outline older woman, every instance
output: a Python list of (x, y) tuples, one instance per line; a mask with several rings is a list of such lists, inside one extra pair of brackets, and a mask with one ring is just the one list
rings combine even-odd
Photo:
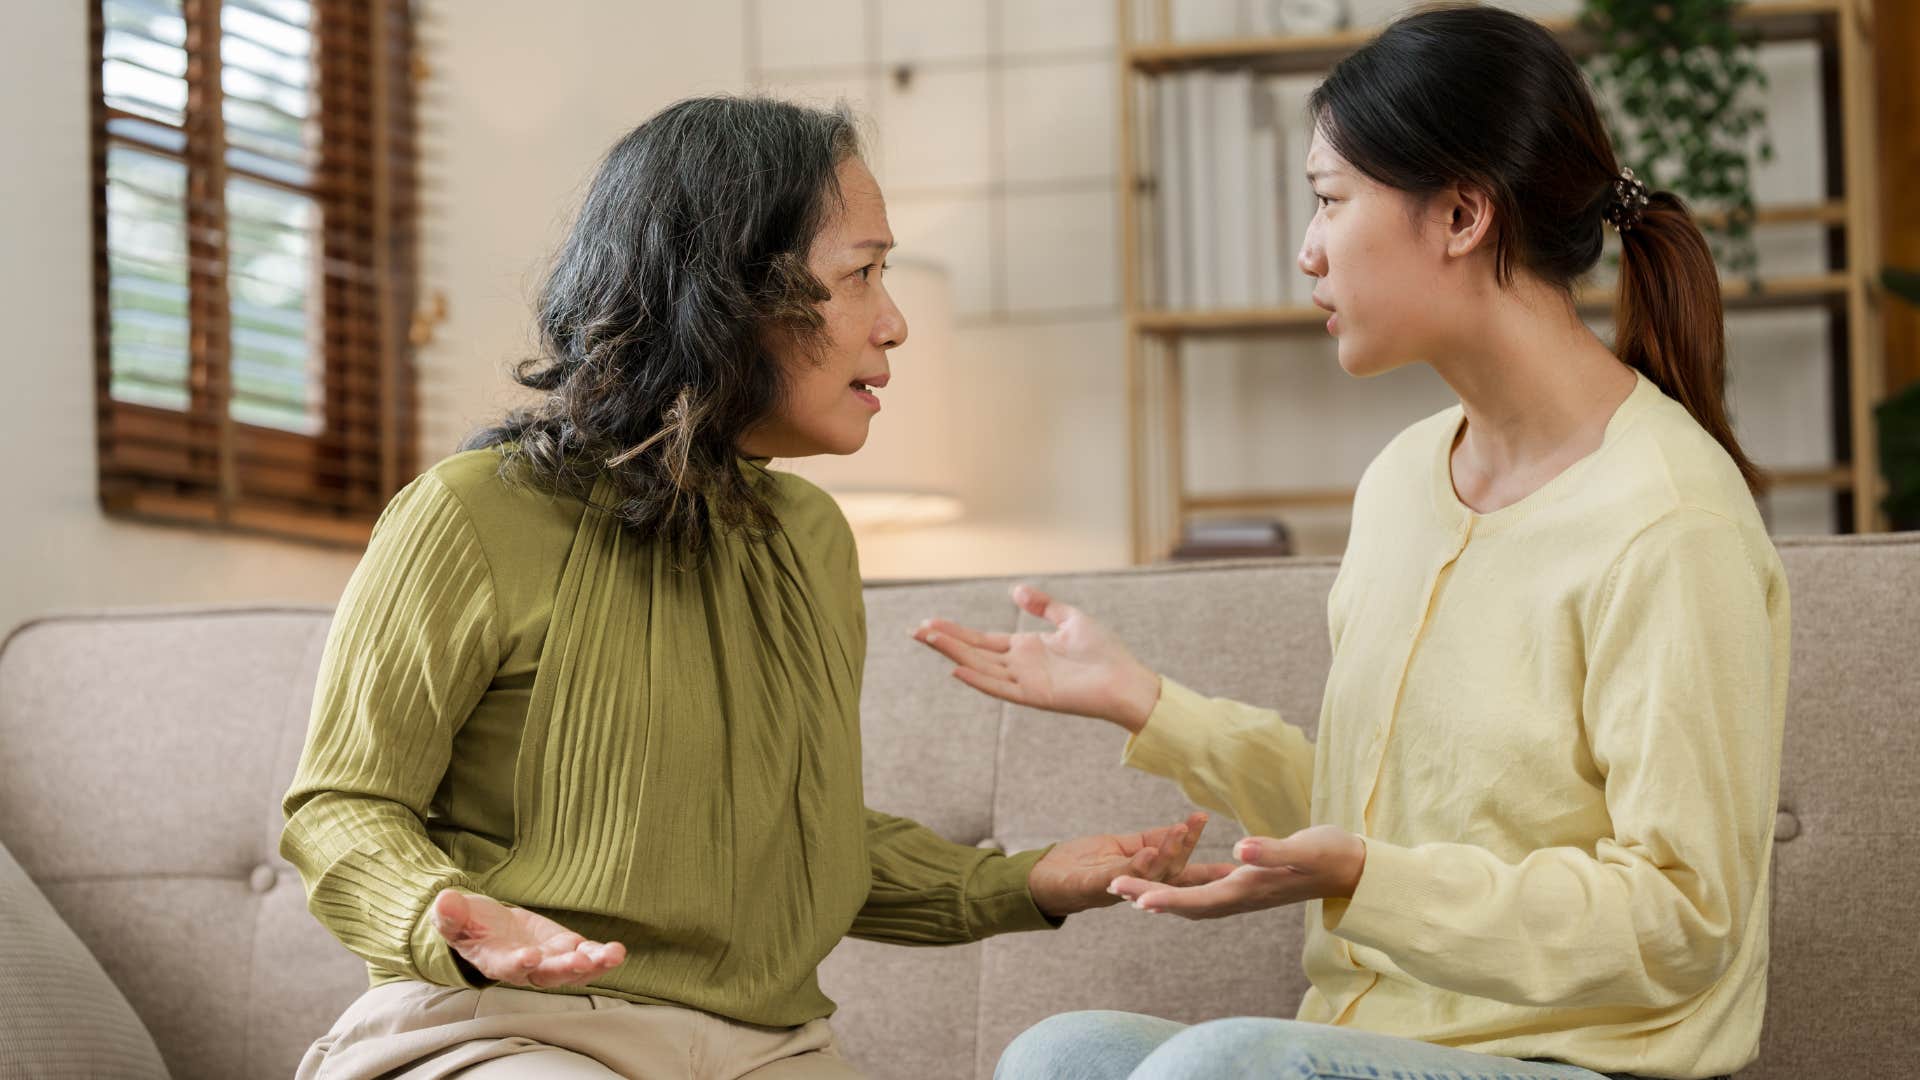
[(676, 104), (624, 137), (602, 164), (548, 282), (538, 311), (543, 350), (517, 376), (543, 396), (414, 481), (390, 503), (340, 605), (325, 654), (308, 742), (285, 804), (284, 854), (302, 871), (314, 914), (369, 966), (372, 986), (307, 1053), (300, 1077), (844, 1076), (815, 968), (845, 935), (928, 945), (1059, 925), (1067, 914), (1114, 901), (1106, 886), (1122, 874), (1192, 885), (1230, 869), (1186, 866), (1204, 817), (1129, 836), (1096, 836), (1009, 856), (951, 842), (863, 805), (858, 712), (866, 632), (854, 542), (831, 498), (767, 460), (860, 449), (908, 326), (884, 288), (882, 259), (892, 244), (883, 203), (848, 116), (764, 100), (710, 98)]

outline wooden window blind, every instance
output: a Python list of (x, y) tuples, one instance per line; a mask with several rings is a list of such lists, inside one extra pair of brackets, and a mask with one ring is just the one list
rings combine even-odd
[(362, 543), (385, 501), (414, 473), (415, 418), (407, 319), (414, 306), (416, 218), (410, 0), (96, 0), (92, 8), (96, 396), (100, 501), (109, 514), (352, 544)]

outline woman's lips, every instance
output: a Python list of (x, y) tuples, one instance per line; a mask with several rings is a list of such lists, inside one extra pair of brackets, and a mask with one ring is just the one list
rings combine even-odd
[(1327, 329), (1330, 334), (1337, 332), (1337, 313), (1329, 304), (1319, 299), (1317, 295), (1312, 298), (1315, 305), (1329, 311), (1330, 316), (1326, 324)]
[(854, 396), (876, 412), (881, 410), (882, 406), (876, 395), (868, 391), (850, 388)]

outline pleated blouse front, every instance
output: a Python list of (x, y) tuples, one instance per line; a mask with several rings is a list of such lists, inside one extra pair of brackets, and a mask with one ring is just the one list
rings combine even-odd
[(858, 713), (866, 629), (852, 536), (832, 499), (803, 480), (743, 461), (772, 503), (781, 528), (763, 540), (719, 532), (706, 558), (690, 563), (596, 507), (611, 501), (603, 482), (586, 503), (501, 478), (497, 450), (457, 454), (414, 481), (390, 503), (338, 609), (322, 664), (307, 744), (287, 800), (282, 852), (303, 873), (314, 914), (369, 964), (373, 984), (410, 977), (450, 985), (479, 985), (422, 915), (435, 893), (450, 886), (535, 910), (590, 938), (624, 942), (629, 961), (590, 985), (552, 990), (689, 1006), (760, 1025), (795, 1025), (833, 1012), (813, 972), (847, 934), (918, 944), (961, 942), (1004, 931), (1055, 926), (1034, 907), (1025, 882), (1039, 851), (1011, 857), (944, 840), (917, 824), (867, 810), (862, 793)]

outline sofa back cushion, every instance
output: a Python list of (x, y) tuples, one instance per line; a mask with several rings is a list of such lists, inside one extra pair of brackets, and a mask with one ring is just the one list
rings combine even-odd
[[(174, 1075), (218, 1079), (290, 1074), (304, 1049), (365, 986), (364, 967), (307, 914), (299, 878), (276, 854), (283, 794), (301, 749), (328, 613), (316, 609), (214, 609), (70, 616), (29, 623), (0, 650), (0, 837), (144, 1019)], [(1912, 808), (1920, 803), (1920, 536), (1782, 541), (1794, 604), (1794, 656), (1775, 864), (1771, 988), (1761, 1064), (1742, 1074), (1750, 1079), (1903, 1072), (1913, 975), (1920, 967), (1920, 868), (1910, 856), (1920, 835)], [(1122, 1008), (1192, 1021), (1226, 1015), (1291, 1015), (1303, 991), (1300, 913), (1283, 911), (1197, 924), (1117, 909), (1079, 915), (1058, 933), (1009, 936), (955, 949), (911, 949), (848, 941), (829, 958), (821, 978), (842, 1007), (834, 1023), (850, 1055), (877, 1077), (986, 1078), (1004, 1045), (1029, 1024), (1063, 1009)], [(863, 720), (868, 803), (921, 820), (955, 840), (1019, 849), (1086, 832), (1128, 830), (1177, 820), (1189, 809), (1174, 785), (1120, 768), (1121, 733), (1096, 721), (1031, 714), (982, 697), (947, 677), (948, 665), (907, 637), (919, 620), (935, 613), (989, 629), (1036, 626), (1009, 603), (1003, 580), (870, 587), (870, 647)], [(1328, 661), (1324, 600), (1336, 566), (1329, 560), (1285, 560), (1032, 579), (1113, 625), (1146, 661), (1204, 692), (1270, 705), (1313, 733)], [(1224, 819), (1211, 826), (1199, 858), (1223, 860), (1240, 830)]]
[(10, 974), (0, 982), (0, 1061), (5, 1075), (31, 1077), (37, 1080), (168, 1080), (161, 1056), (145, 1026), (83, 943), (74, 934), (4, 845), (0, 845), (0, 969)]
[(211, 1079), (291, 1076), (302, 1052), (366, 985), (365, 968), (307, 913), (299, 875), (278, 856), (279, 806), (301, 749), (328, 613), (321, 609), (151, 611), (53, 618), (29, 624), (12, 635), (0, 657), (0, 836), (146, 1023), (174, 1077)]

